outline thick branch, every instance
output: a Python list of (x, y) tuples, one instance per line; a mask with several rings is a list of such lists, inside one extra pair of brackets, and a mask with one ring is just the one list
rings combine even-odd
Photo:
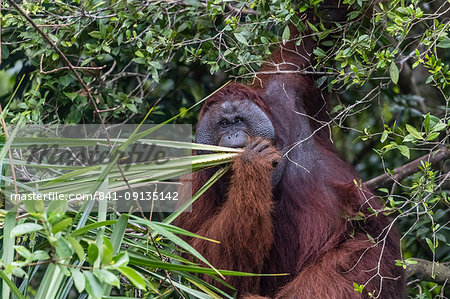
[(426, 155), (400, 167), (393, 170), (393, 175), (391, 175), (386, 173), (370, 180), (364, 183), (369, 189), (376, 189), (386, 185), (392, 181), (398, 182), (412, 174), (417, 172), (420, 165), (422, 160), (430, 163), (435, 164), (439, 162), (450, 158), (450, 150), (444, 148)]
[(408, 277), (413, 276), (421, 280), (428, 281), (436, 282), (441, 284), (450, 281), (450, 266), (441, 264), (437, 264), (430, 261), (425, 260), (416, 258), (411, 259), (417, 262), (417, 264), (407, 264), (407, 269), (406, 267)]

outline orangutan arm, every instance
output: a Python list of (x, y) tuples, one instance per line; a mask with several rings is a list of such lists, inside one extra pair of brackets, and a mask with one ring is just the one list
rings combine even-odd
[[(256, 273), (260, 273), (263, 265), (263, 260), (270, 249), (273, 241), (273, 230), (271, 217), (272, 205), (272, 188), (271, 173), (273, 169), (272, 163), (280, 157), (276, 150), (272, 147), (268, 141), (258, 138), (249, 143), (244, 152), (234, 163), (232, 167), (233, 172), (230, 183), (227, 198), (220, 210), (213, 216), (206, 220), (197, 234), (220, 241), (220, 245), (199, 239), (194, 240), (193, 245), (215, 268)], [(229, 277), (226, 281), (232, 285), (239, 286), (239, 293), (259, 291), (259, 278), (237, 278)]]

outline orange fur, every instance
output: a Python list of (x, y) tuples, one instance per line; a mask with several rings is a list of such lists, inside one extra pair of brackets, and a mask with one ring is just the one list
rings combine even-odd
[[(272, 196), (271, 172), (273, 168), (271, 161), (278, 156), (274, 148), (267, 157), (255, 156), (239, 156), (232, 167), (232, 173), (227, 198), (221, 207), (210, 218), (206, 218), (196, 234), (220, 241), (220, 244), (198, 239), (193, 240), (192, 245), (197, 250), (212, 264), (217, 268), (254, 273), (261, 273), (263, 262), (272, 246), (273, 238), (273, 229), (271, 215), (273, 205)], [(244, 278), (240, 277), (232, 277), (226, 280), (232, 285), (239, 285), (239, 292), (259, 292), (259, 277)], [(215, 282), (212, 278), (204, 277), (208, 281), (222, 288), (222, 284)], [(247, 184), (249, 180), (253, 184)]]

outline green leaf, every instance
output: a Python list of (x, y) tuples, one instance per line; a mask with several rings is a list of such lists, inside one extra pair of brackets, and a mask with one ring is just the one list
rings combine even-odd
[(72, 78), (71, 75), (66, 75), (64, 76), (60, 76), (59, 78), (59, 82), (63, 85), (61, 86), (66, 87), (72, 82)]
[(86, 289), (89, 295), (95, 298), (101, 298), (103, 295), (103, 288), (101, 283), (94, 274), (88, 271), (84, 271), (83, 273), (85, 277), (85, 281)]
[(23, 257), (26, 259), (31, 257), (32, 255), (32, 254), (26, 247), (22, 246), (14, 246), (15, 250)]
[(426, 241), (433, 254), (435, 253), (435, 248), (433, 242), (428, 238), (426, 238)]
[(144, 64), (146, 63), (146, 59), (144, 58), (133, 58), (132, 60), (137, 63), (140, 64)]
[(438, 117), (431, 115), (430, 116), (430, 127), (431, 129), (437, 124), (441, 121), (440, 120)]
[(415, 260), (411, 259), (406, 259), (405, 262), (407, 264), (417, 264), (419, 263)]
[(151, 72), (152, 76), (152, 79), (157, 83), (159, 83), (159, 77), (158, 70), (156, 68), (152, 68)]
[(319, 87), (321, 87), (323, 83), (325, 83), (328, 78), (327, 76), (322, 76), (318, 78), (315, 82), (316, 82), (316, 86)]
[(71, 101), (74, 101), (75, 99), (78, 95), (78, 93), (74, 92), (63, 92), (65, 96), (66, 95)]
[(2, 60), (7, 60), (9, 56), (10, 52), (7, 46), (3, 45), (1, 45), (0, 49), (2, 58), (4, 59)]
[(125, 233), (125, 229), (126, 229), (129, 217), (130, 216), (124, 213), (118, 219), (116, 224), (112, 226), (112, 230), (113, 232), (110, 238), (112, 246), (113, 246), (113, 253), (116, 254), (118, 253)]
[(406, 128), (409, 133), (415, 138), (421, 140), (425, 139), (423, 138), (423, 134), (422, 132), (418, 132), (415, 128), (408, 124), (406, 124)]
[(359, 11), (352, 11), (354, 12), (350, 12), (347, 17), (347, 20), (351, 20), (357, 17), (360, 13)]
[(58, 222), (54, 225), (52, 227), (52, 233), (55, 234), (60, 231), (61, 231), (65, 229), (72, 224), (72, 218), (67, 218), (63, 220)]
[(172, 225), (167, 223), (161, 222), (155, 222), (153, 223), (157, 223), (158, 226), (163, 227), (168, 231), (173, 233), (198, 238), (209, 241), (209, 242), (220, 243), (219, 241), (208, 238), (192, 233), (188, 231)]
[(202, 283), (197, 282), (193, 280), (186, 278), (189, 282), (195, 285), (196, 287), (204, 292), (209, 295), (210, 298), (218, 299), (223, 297), (220, 296), (212, 291)]
[(378, 190), (381, 192), (388, 194), (389, 194), (389, 190), (386, 188), (379, 188)]
[(283, 43), (284, 43), (290, 39), (290, 29), (288, 25), (286, 25), (282, 34), (282, 39)]
[(140, 58), (144, 57), (144, 55), (141, 50), (137, 50), (135, 53), (135, 55), (138, 57), (142, 57)]
[(384, 143), (384, 142), (387, 138), (389, 133), (385, 130), (384, 130), (381, 137), (380, 142), (383, 143)]
[(316, 26), (311, 23), (307, 20), (308, 21), (306, 21), (308, 25), (314, 33), (319, 33), (319, 31)]
[(426, 141), (432, 141), (436, 139), (440, 134), (441, 133), (435, 132), (433, 133), (431, 133), (428, 137), (427, 135)]
[(115, 268), (122, 266), (124, 266), (128, 264), (129, 262), (129, 258), (127, 252), (122, 252), (113, 258), (113, 262), (114, 262), (112, 267)]
[(392, 62), (389, 69), (390, 76), (392, 80), (395, 84), (397, 84), (399, 77), (399, 71), (395, 63), (396, 62)]
[(105, 52), (110, 53), (111, 52), (111, 48), (107, 45), (103, 45), (102, 47)]
[(11, 232), (11, 236), (17, 236), (30, 233), (35, 231), (39, 231), (43, 229), (43, 226), (33, 223), (22, 223), (24, 224), (20, 224), (14, 227)]
[(439, 122), (441, 123), (437, 123), (432, 129), (431, 132), (439, 132), (444, 130), (448, 127), (447, 126), (445, 123)]
[(404, 145), (398, 145), (397, 147), (401, 154), (407, 158), (409, 159), (410, 157), (410, 151), (408, 147)]
[(121, 266), (117, 268), (121, 274), (125, 276), (138, 288), (142, 290), (146, 290), (145, 281), (144, 279), (137, 271), (130, 267), (126, 266)]
[(241, 43), (245, 45), (248, 45), (248, 43), (245, 37), (240, 33), (234, 33), (235, 38)]
[(101, 37), (101, 35), (99, 31), (92, 31), (88, 33), (90, 36), (96, 38), (96, 39), (100, 39)]
[(394, 149), (398, 147), (397, 143), (393, 142), (390, 143), (382, 147), (382, 151), (383, 149), (386, 153), (387, 152)]
[(113, 257), (113, 247), (109, 239), (105, 237), (103, 237), (103, 247), (101, 259), (101, 263), (102, 265), (106, 265), (110, 263), (112, 261)]
[[(141, 255), (136, 253), (130, 252), (130, 264), (138, 266), (146, 266), (152, 268), (159, 268), (167, 270), (183, 271), (195, 273), (213, 274), (213, 275), (217, 273), (216, 270), (210, 268), (206, 268), (198, 266), (184, 265), (164, 262), (156, 260), (147, 256)], [(287, 273), (271, 273), (259, 274), (227, 270), (219, 270), (223, 275), (232, 276), (243, 276), (247, 277), (254, 276), (261, 276), (263, 277), (268, 276), (283, 276), (290, 275)]]
[(446, 36), (445, 35), (444, 39), (437, 44), (437, 47), (444, 48), (450, 48), (450, 38)]
[[(6, 213), (4, 217), (3, 229), (2, 252), (2, 262), (7, 265), (13, 263), (14, 259), (14, 252), (15, 238), (12, 236), (11, 231), (15, 227), (17, 212), (11, 211)], [(3, 280), (2, 286), (2, 290), (0, 294), (0, 297), (5, 298), (9, 298), (11, 291), (16, 293), (16, 291), (20, 294), (16, 286), (11, 282), (10, 278), (11, 276), (8, 277), (7, 274), (0, 270), (0, 276)], [(4, 151), (10, 145), (6, 145), (0, 152), (0, 156), (3, 160), (4, 154), (2, 155), (1, 151)], [(13, 141), (10, 138), (9, 142)], [(17, 131), (15, 130), (13, 133)]]
[(72, 236), (80, 236), (86, 234), (89, 230), (99, 228), (99, 227), (111, 225), (116, 223), (116, 221), (112, 220), (105, 220), (107, 221), (103, 221), (90, 224), (80, 228), (76, 230), (72, 233)]
[(425, 115), (424, 116), (424, 128), (427, 135), (430, 131), (430, 113), (429, 113)]
[(94, 264), (94, 263), (97, 259), (99, 254), (99, 250), (96, 244), (94, 243), (90, 243), (88, 247), (87, 254), (88, 255), (87, 260), (90, 264)]
[(53, 42), (58, 43), (58, 37), (53, 34), (49, 33), (48, 34), (49, 37)]
[(364, 287), (364, 285), (360, 285), (356, 283), (353, 283), (353, 285), (356, 292), (357, 290), (357, 292), (362, 294)]
[(69, 244), (65, 238), (61, 237), (56, 241), (55, 246), (55, 250), (59, 257), (64, 258), (68, 257), (72, 255), (72, 252)]
[(404, 144), (406, 142), (411, 142), (416, 140), (416, 138), (415, 138), (410, 134), (409, 134), (405, 136), (403, 140)]
[(320, 48), (315, 48), (313, 52), (315, 56), (316, 55), (318, 57), (322, 57), (326, 56), (326, 53)]
[(32, 253), (31, 261), (43, 260), (47, 260), (51, 258), (50, 257), (48, 253), (42, 250), (38, 250)]
[(27, 273), (21, 268), (19, 267), (14, 267), (13, 272), (12, 272), (14, 276), (21, 278), (28, 277)]
[(149, 64), (154, 68), (159, 69), (157, 70), (162, 70), (164, 68), (162, 64), (160, 63), (162, 62), (156, 61), (150, 61)]
[(320, 43), (320, 44), (326, 47), (332, 47), (334, 44), (334, 42), (330, 40), (325, 40)]
[(5, 273), (3, 270), (0, 270), (0, 277), (6, 284), (14, 294), (16, 296), (21, 299), (25, 299), (25, 298), (21, 293), (17, 287)]
[(192, 6), (200, 7), (202, 4), (202, 2), (198, 0), (186, 0), (184, 1), (187, 5)]
[(71, 270), (74, 283), (75, 286), (79, 293), (83, 292), (85, 289), (86, 283), (84, 275), (81, 272), (81, 271), (75, 268), (72, 268)]
[(112, 285), (118, 287), (120, 286), (120, 282), (118, 276), (114, 275), (114, 274), (107, 270), (101, 269), (95, 269), (94, 271), (94, 275), (97, 276), (98, 279), (110, 285)]
[(138, 222), (148, 226), (156, 233), (158, 233), (169, 239), (172, 242), (178, 246), (184, 249), (207, 265), (216, 270), (217, 274), (222, 275), (213, 266), (197, 251), (190, 245), (179, 237), (169, 231), (164, 227), (168, 225), (169, 224), (166, 224), (160, 225), (156, 222), (146, 220), (136, 219)]
[(76, 253), (80, 261), (84, 260), (84, 250), (83, 248), (77, 240), (72, 237), (68, 236), (67, 239)]

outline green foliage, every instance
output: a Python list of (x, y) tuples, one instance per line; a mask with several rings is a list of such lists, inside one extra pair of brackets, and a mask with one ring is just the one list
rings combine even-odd
[[(43, 200), (24, 201), (24, 207), (28, 213), (24, 219), (16, 223), (17, 212), (13, 211), (7, 213), (3, 221), (4, 235), (3, 248), (8, 248), (8, 242), (21, 245), (11, 246), (11, 251), (4, 250), (0, 264), (0, 276), (4, 280), (3, 297), (9, 297), (10, 292), (21, 294), (15, 287), (14, 281), (20, 278), (24, 279), (25, 294), (36, 293), (38, 297), (66, 298), (67, 292), (74, 288), (81, 294), (86, 293), (95, 299), (113, 293), (132, 296), (134, 287), (145, 294), (160, 295), (164, 293), (181, 292), (186, 296), (191, 295), (197, 298), (208, 298), (206, 294), (215, 296), (226, 296), (223, 292), (192, 276), (189, 272), (223, 275), (217, 270), (193, 248), (176, 235), (199, 236), (170, 225), (176, 215), (187, 209), (185, 205), (161, 222), (152, 221), (124, 213), (117, 219), (116, 214), (100, 209), (99, 213), (92, 213), (92, 206), (84, 205), (84, 211), (76, 213), (69, 208), (66, 200), (51, 201), (46, 207)], [(51, 174), (47, 175), (38, 174), (45, 179), (33, 178), (33, 182), (24, 188), (29, 191), (45, 193), (49, 190), (57, 190), (61, 194), (74, 192), (69, 185), (74, 185), (78, 191), (87, 194), (96, 186), (101, 189), (104, 184), (97, 184), (104, 170), (100, 167), (75, 166), (61, 169), (61, 165), (48, 163), (44, 169)], [(189, 171), (187, 164), (199, 169), (229, 163), (237, 153), (221, 153), (175, 159), (155, 168), (155, 180)], [(222, 152), (225, 148), (181, 142), (159, 141), (166, 146), (204, 149)], [(107, 141), (102, 139), (94, 140), (80, 139), (78, 140), (66, 140), (67, 144), (59, 143), (60, 146), (77, 147), (81, 145), (87, 146)], [(212, 268), (210, 269), (200, 267), (173, 252), (175, 246)], [(6, 144), (2, 138), (3, 146), (12, 150), (30, 142), (17, 136), (12, 143)], [(57, 144), (61, 139), (43, 138), (35, 138), (33, 142), (51, 145)], [(107, 184), (114, 184), (116, 167), (108, 172)], [(141, 183), (145, 183), (145, 176), (149, 174), (149, 169), (145, 167), (139, 175)], [(137, 169), (133, 166), (122, 172), (129, 179)], [(204, 187), (207, 188), (226, 172), (222, 170)], [(227, 271), (226, 275), (253, 275), (245, 273)], [(44, 274), (36, 271), (43, 265), (48, 265)], [(129, 234), (125, 235), (128, 224), (133, 228)], [(167, 279), (166, 283), (160, 283), (161, 275)], [(132, 138), (146, 136), (141, 132)], [(198, 198), (205, 190), (201, 190), (194, 198)], [(40, 169), (40, 164), (36, 163), (33, 167)], [(21, 189), (27, 184), (18, 183)], [(201, 291), (194, 290), (192, 286), (197, 286)], [(125, 145), (128, 141), (122, 141), (117, 142)], [(173, 174), (162, 169), (172, 170)], [(13, 259), (14, 249), (17, 255)], [(229, 149), (234, 152), (240, 149)], [(203, 238), (212, 242), (218, 241)], [(40, 284), (35, 283), (42, 280)]]
[[(117, 121), (136, 114), (145, 114), (156, 97), (151, 92), (157, 89), (163, 89), (157, 93), (162, 95), (173, 92), (179, 82), (191, 74), (191, 69), (203, 65), (195, 74), (200, 74), (206, 66), (212, 75), (219, 70), (228, 70), (237, 75), (248, 74), (249, 70), (259, 66), (272, 45), (278, 40), (277, 35), (266, 29), (279, 23), (284, 27), (295, 13), (291, 1), (276, 1), (272, 3), (250, 3), (250, 7), (258, 8), (258, 14), (250, 14), (243, 18), (236, 18), (236, 12), (245, 8), (245, 2), (236, 4), (231, 11), (223, 1), (208, 1), (206, 6), (199, 1), (190, 1), (184, 5), (174, 5), (168, 1), (149, 1), (142, 6), (142, 1), (115, 1), (113, 5), (95, 1), (56, 2), (51, 5), (41, 2), (23, 2), (24, 9), (31, 14), (41, 14), (47, 17), (34, 19), (37, 24), (46, 26), (41, 28), (69, 58), (74, 65), (87, 68), (81, 71), (83, 79), (96, 92), (95, 97), (99, 109), (106, 111), (101, 115), (109, 121)], [(12, 67), (18, 56), (34, 68), (30, 89), (11, 107), (14, 113), (31, 109), (29, 119), (35, 121), (78, 123), (83, 119), (92, 122), (92, 109), (84, 92), (72, 73), (65, 68), (61, 58), (23, 18), (5, 4), (2, 21), (3, 39), (16, 41), (3, 47), (13, 53), (5, 63)], [(170, 104), (161, 104), (165, 114), (176, 114), (177, 107)], [(179, 75), (168, 75), (173, 70), (183, 70)], [(181, 97), (192, 103), (192, 98), (186, 93)], [(38, 73), (41, 64), (44, 72), (53, 73)], [(37, 103), (36, 98), (45, 100)], [(49, 111), (57, 112), (48, 115)]]

